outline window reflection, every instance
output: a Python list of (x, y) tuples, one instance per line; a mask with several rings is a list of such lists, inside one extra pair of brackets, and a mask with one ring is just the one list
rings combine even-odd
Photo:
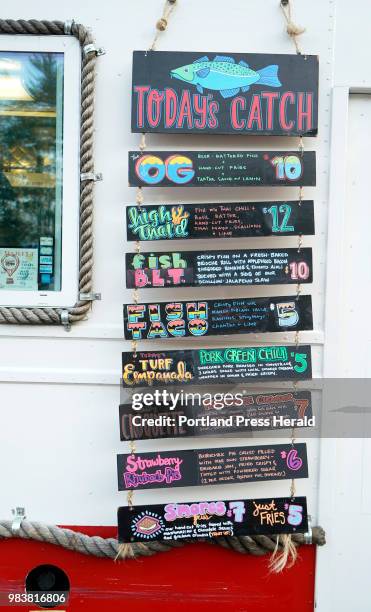
[(61, 266), (62, 178), (63, 112), (63, 53), (46, 53), (0, 52), (0, 289), (27, 290), (60, 290)]

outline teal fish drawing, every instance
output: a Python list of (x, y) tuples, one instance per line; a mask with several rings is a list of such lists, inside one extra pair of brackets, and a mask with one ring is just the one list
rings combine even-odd
[(204, 89), (219, 91), (223, 98), (229, 98), (234, 96), (241, 91), (244, 92), (248, 91), (251, 85), (265, 85), (271, 87), (280, 87), (281, 83), (278, 78), (278, 65), (270, 65), (260, 70), (252, 70), (247, 63), (242, 60), (238, 63), (231, 57), (217, 55), (212, 61), (206, 56), (202, 57), (190, 64), (171, 70), (170, 75), (172, 77), (194, 85), (199, 93), (203, 93)]

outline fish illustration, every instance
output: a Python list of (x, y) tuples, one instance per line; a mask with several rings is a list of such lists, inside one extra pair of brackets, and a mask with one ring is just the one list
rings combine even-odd
[(196, 86), (198, 92), (202, 94), (204, 89), (214, 90), (219, 91), (223, 98), (229, 98), (234, 96), (241, 91), (244, 92), (248, 91), (251, 85), (266, 85), (272, 87), (280, 87), (281, 83), (278, 78), (278, 65), (270, 65), (260, 70), (253, 71), (243, 59), (237, 64), (232, 57), (217, 55), (212, 61), (206, 56), (201, 57), (191, 64), (179, 67), (170, 71), (170, 76)]

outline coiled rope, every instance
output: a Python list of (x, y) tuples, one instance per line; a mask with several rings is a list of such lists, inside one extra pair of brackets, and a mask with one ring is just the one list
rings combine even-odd
[[(94, 96), (96, 52), (82, 53), (81, 92), (80, 163), (80, 173), (94, 173), (93, 147), (94, 109)], [(80, 246), (79, 293), (92, 293), (93, 252), (93, 200), (94, 180), (81, 181), (80, 194)], [(48, 308), (34, 308), (0, 307), (0, 323), (13, 324), (69, 324), (84, 319), (91, 307), (91, 301), (80, 300), (71, 308), (66, 309)], [(74, 23), (69, 24), (59, 21), (13, 20), (0, 20), (0, 34), (16, 35), (64, 35), (69, 34), (77, 38), (82, 49), (87, 45), (93, 43), (92, 35), (83, 25)]]
[[(104, 538), (97, 536), (89, 536), (69, 529), (23, 520), (18, 530), (12, 531), (12, 520), (2, 520), (0, 524), (0, 539), (8, 539), (17, 538), (57, 545), (69, 550), (96, 557), (114, 559), (126, 559), (141, 556), (151, 556), (159, 552), (165, 552), (193, 542), (189, 540), (182, 542), (177, 541), (171, 542), (162, 542), (158, 541), (120, 545), (115, 538)], [(271, 536), (255, 535), (257, 536), (222, 537), (211, 540), (203, 540), (243, 554), (250, 554), (256, 556), (262, 556), (268, 553), (272, 554), (278, 546), (278, 550), (282, 549), (281, 536)], [(312, 527), (312, 543), (321, 546), (325, 544), (325, 531), (320, 527)], [(305, 544), (305, 534), (294, 534), (292, 539), (296, 547)]]

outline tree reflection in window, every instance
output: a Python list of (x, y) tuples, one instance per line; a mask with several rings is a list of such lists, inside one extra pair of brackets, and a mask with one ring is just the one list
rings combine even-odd
[[(27, 248), (38, 249), (38, 289), (60, 290), (61, 217), (62, 213), (63, 85), (63, 53), (48, 53), (0, 52), (0, 248)], [(40, 241), (47, 237), (52, 243), (52, 257), (42, 262), (52, 265), (41, 265), (40, 254)]]

